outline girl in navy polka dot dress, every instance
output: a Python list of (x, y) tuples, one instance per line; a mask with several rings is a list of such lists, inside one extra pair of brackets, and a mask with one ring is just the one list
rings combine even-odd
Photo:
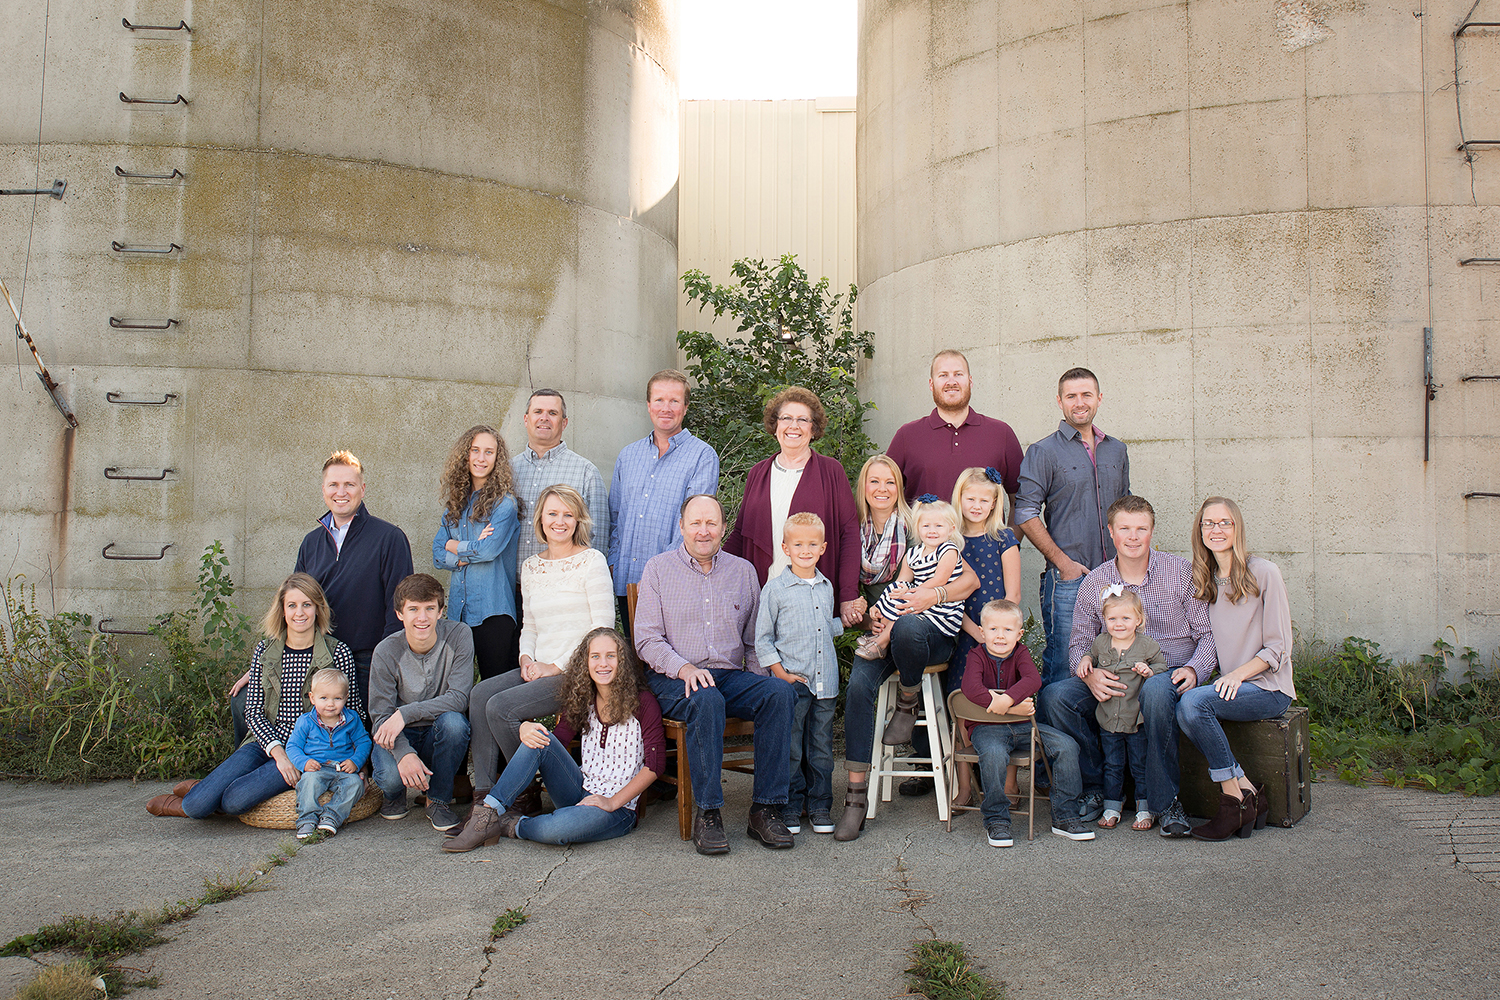
[[(955, 654), (946, 673), (944, 686), (947, 691), (959, 689), (969, 652), (984, 641), (979, 624), (981, 608), (992, 600), (1003, 599), (1019, 602), (1020, 559), (1018, 539), (1006, 525), (1005, 495), (1002, 490), (1000, 474), (996, 470), (972, 467), (963, 471), (957, 479), (952, 501), (961, 518), (965, 557), (980, 578), (980, 587), (966, 599), (964, 617)], [(961, 805), (970, 804), (972, 797), (971, 770), (968, 765), (960, 765), (954, 801)], [(1007, 794), (1016, 792), (1015, 768), (1007, 771)]]

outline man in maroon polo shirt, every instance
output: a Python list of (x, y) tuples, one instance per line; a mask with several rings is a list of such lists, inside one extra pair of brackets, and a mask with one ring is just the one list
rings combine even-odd
[(939, 352), (932, 360), (929, 383), (935, 406), (929, 415), (902, 425), (892, 438), (887, 454), (899, 465), (903, 476), (908, 500), (927, 493), (949, 500), (960, 472), (969, 467), (994, 467), (1001, 475), (1013, 511), (1023, 453), (1015, 433), (1006, 422), (980, 414), (970, 406), (972, 384), (966, 358), (960, 351), (948, 349)]
[[(949, 501), (960, 473), (968, 467), (993, 468), (1000, 473), (1009, 502), (1010, 517), (1012, 521), (1023, 452), (1011, 427), (1003, 421), (980, 414), (969, 405), (972, 385), (967, 360), (961, 352), (947, 348), (937, 353), (931, 362), (929, 384), (936, 407), (928, 416), (906, 423), (894, 435), (887, 452), (901, 470), (908, 501), (928, 493)], [(903, 795), (925, 795), (934, 788), (932, 778), (914, 777), (904, 780), (898, 788)], [(929, 754), (925, 731), (918, 730), (913, 745), (919, 757)], [(931, 601), (906, 601), (910, 612), (925, 611)]]

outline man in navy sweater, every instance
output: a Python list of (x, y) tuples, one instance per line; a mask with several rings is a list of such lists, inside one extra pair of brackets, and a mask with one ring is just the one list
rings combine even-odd
[(359, 458), (342, 449), (330, 455), (323, 468), (323, 497), (328, 510), (301, 543), (294, 570), (312, 575), (324, 589), (333, 617), (332, 635), (350, 647), (355, 663), (362, 704), (368, 705), (369, 671), (375, 647), (387, 636), (402, 631), (403, 626), (395, 611), (394, 597), (397, 584), (414, 572), (409, 541), (400, 528), (370, 514), (364, 505), (365, 485)]

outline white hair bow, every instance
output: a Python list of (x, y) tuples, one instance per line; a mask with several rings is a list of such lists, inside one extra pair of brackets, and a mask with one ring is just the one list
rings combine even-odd
[(1122, 596), (1124, 591), (1123, 584), (1115, 584), (1104, 589), (1101, 595), (1101, 599), (1112, 597)]

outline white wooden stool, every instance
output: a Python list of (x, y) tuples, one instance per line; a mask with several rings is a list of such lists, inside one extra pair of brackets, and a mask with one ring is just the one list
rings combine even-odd
[(934, 779), (939, 821), (947, 822), (950, 815), (950, 798), (944, 762), (951, 751), (951, 734), (940, 682), (949, 664), (945, 662), (926, 666), (921, 681), (917, 726), (925, 726), (929, 739), (929, 757), (896, 757), (896, 748), (883, 743), (881, 737), (894, 712), (899, 692), (899, 674), (894, 673), (882, 683), (877, 697), (871, 770), (868, 778), (870, 791), (866, 817), (875, 818), (879, 801), (891, 802), (895, 778), (928, 777)]

